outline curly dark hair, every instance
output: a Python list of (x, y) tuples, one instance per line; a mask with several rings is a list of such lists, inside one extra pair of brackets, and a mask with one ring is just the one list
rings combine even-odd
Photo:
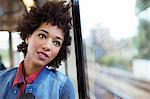
[(47, 65), (52, 67), (55, 68), (59, 68), (59, 66), (61, 63), (61, 61), (65, 61), (67, 58), (67, 54), (71, 53), (70, 52), (69, 48), (67, 48), (71, 45), (71, 41), (70, 30), (72, 26), (71, 22), (71, 18), (72, 19), (70, 14), (70, 10), (69, 10), (71, 7), (70, 3), (67, 3), (66, 5), (66, 1), (59, 1), (55, 0), (53, 1), (49, 1), (42, 6), (35, 5), (35, 6), (30, 8), (32, 9), (24, 15), (22, 20), (23, 21), (18, 24), (17, 31), (20, 32), (20, 36), (23, 41), (22, 43), (17, 46), (19, 52), (23, 52), (25, 58), (27, 51), (27, 47), (29, 46), (25, 43), (25, 39), (35, 31), (41, 24), (46, 23), (50, 23), (53, 25), (51, 26), (57, 25), (58, 27), (59, 28), (63, 30), (64, 34), (64, 40), (61, 48), (58, 54), (55, 58), (54, 60), (53, 60), (49, 63)]

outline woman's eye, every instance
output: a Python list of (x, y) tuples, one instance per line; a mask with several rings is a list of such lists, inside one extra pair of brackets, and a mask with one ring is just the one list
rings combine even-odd
[(54, 41), (54, 43), (53, 41), (54, 45), (58, 47), (62, 45), (61, 44), (59, 41)]
[(38, 35), (41, 39), (45, 39), (46, 37), (46, 35), (44, 34), (40, 34)]

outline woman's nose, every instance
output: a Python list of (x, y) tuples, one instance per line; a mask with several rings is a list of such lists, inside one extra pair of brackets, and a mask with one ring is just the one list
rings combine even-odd
[(42, 48), (46, 51), (50, 51), (52, 46), (52, 43), (50, 42), (45, 42), (42, 44)]

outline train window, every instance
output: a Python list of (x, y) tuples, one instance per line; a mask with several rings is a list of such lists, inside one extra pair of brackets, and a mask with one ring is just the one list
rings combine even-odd
[(22, 41), (20, 37), (19, 32), (13, 32), (11, 33), (12, 37), (12, 46), (13, 60), (13, 67), (18, 67), (20, 63), (23, 59), (24, 57), (23, 58), (23, 53), (22, 52), (18, 52), (17, 50), (17, 46), (20, 44), (21, 44)]
[(10, 68), (16, 66), (17, 66), (18, 63), (22, 61), (21, 60), (23, 57), (23, 55), (18, 53), (17, 50), (17, 46), (21, 41), (21, 40), (17, 32), (10, 32), (10, 33), (7, 31), (0, 31), (0, 55), (2, 56), (2, 60), (3, 64), (7, 67), (5, 68)]
[(0, 54), (2, 58), (1, 60), (7, 69), (10, 65), (10, 62), (7, 60), (10, 60), (9, 53), (9, 32), (5, 31), (0, 31)]
[(84, 49), (83, 49), (86, 55), (87, 63), (87, 68), (88, 80), (90, 92), (90, 98), (93, 99), (122, 99), (126, 98), (137, 99), (137, 97), (143, 99), (150, 98), (150, 86), (149, 88), (150, 80), (150, 43), (149, 45), (150, 37), (150, 1), (148, 0), (89, 0), (79, 0), (80, 11), (81, 23), (81, 29)]

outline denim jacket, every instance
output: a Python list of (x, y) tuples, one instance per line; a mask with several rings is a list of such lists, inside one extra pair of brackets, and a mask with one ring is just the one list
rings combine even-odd
[[(69, 78), (61, 73), (57, 71), (51, 70), (53, 69), (44, 68), (40, 74), (38, 76), (33, 82), (32, 84), (27, 84), (26, 87), (25, 93), (33, 94), (35, 97), (35, 99), (75, 99), (75, 96), (73, 86)], [(14, 69), (9, 69), (0, 71), (0, 99), (17, 99), (18, 94), (19, 90), (20, 89), (16, 86), (12, 87), (12, 83), (13, 83), (17, 70), (17, 68), (12, 68)]]

